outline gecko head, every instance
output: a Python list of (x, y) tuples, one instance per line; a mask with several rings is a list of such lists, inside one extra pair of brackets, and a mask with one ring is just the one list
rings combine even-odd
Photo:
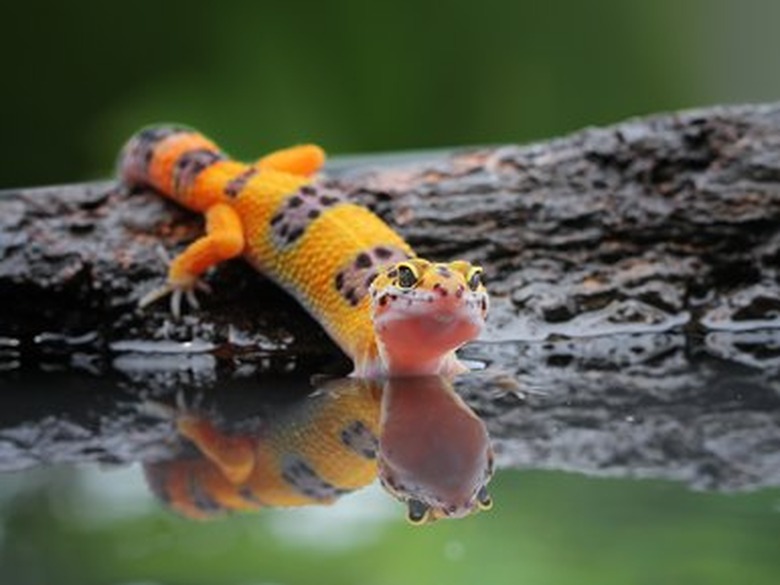
[(461, 260), (445, 263), (435, 263), (419, 258), (413, 258), (387, 266), (379, 272), (370, 287), (372, 317), (381, 353), (394, 363), (394, 370), (416, 374), (437, 373), (435, 368), (429, 372), (430, 364), (439, 364), (445, 356), (477, 336), (483, 327), (488, 309), (488, 296), (482, 280), (483, 268)]

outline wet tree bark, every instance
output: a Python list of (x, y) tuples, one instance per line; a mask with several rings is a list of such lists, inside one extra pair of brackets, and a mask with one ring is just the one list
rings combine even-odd
[[(424, 256), (439, 259), (462, 257), (485, 265), (493, 304), (486, 341), (467, 348), (466, 357), (489, 366), (482, 382), (466, 379), (461, 389), (489, 421), (506, 465), (535, 465), (602, 473), (672, 476), (706, 487), (744, 487), (780, 484), (780, 388), (780, 163), (780, 104), (702, 110), (635, 120), (529, 146), (505, 146), (386, 160), (335, 161), (326, 179), (353, 199), (376, 210)], [(206, 379), (223, 366), (234, 372), (283, 372), (297, 367), (301, 358), (315, 371), (339, 354), (323, 333), (288, 296), (238, 261), (227, 263), (210, 276), (215, 293), (203, 300), (203, 309), (173, 322), (164, 302), (140, 312), (137, 299), (164, 279), (165, 268), (155, 251), (159, 245), (174, 253), (198, 235), (201, 220), (150, 193), (126, 194), (113, 182), (2, 192), (0, 203), (0, 360), (8, 370), (58, 359), (86, 371), (103, 372), (110, 363), (131, 378), (141, 369), (165, 369), (167, 351), (191, 353), (189, 371)]]
[[(652, 325), (661, 330), (682, 324), (695, 329), (743, 328), (763, 321), (778, 322), (780, 245), (780, 105), (710, 109), (642, 119), (530, 146), (507, 146), (428, 156), (388, 165), (373, 159), (337, 166), (329, 180), (356, 201), (372, 207), (409, 240), (419, 254), (439, 259), (462, 257), (485, 264), (495, 302), (490, 335), (494, 338), (544, 338), (553, 333), (572, 334)], [(173, 253), (196, 237), (201, 220), (150, 193), (125, 194), (117, 184), (101, 183), (3, 192), (0, 201), (0, 334), (28, 343), (43, 332), (78, 337), (94, 332), (100, 340), (184, 338), (223, 343), (237, 330), (271, 344), (306, 336), (313, 327), (289, 299), (236, 260), (215, 273), (215, 292), (199, 314), (171, 324), (164, 302), (145, 312), (135, 309), (138, 298), (163, 280), (165, 267), (155, 252), (160, 245)]]

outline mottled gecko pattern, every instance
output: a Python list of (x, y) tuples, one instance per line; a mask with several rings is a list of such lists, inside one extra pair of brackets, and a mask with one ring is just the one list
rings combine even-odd
[(346, 199), (339, 193), (334, 190), (322, 186), (312, 185), (305, 185), (295, 192), (281, 205), (281, 209), (271, 217), (270, 223), (275, 243), (279, 249), (284, 249), (295, 243), (321, 214), (334, 206), (347, 203)]
[(152, 492), (171, 509), (191, 518), (206, 518), (232, 511), (251, 510), (270, 506), (285, 507), (331, 503), (340, 497), (370, 483), (375, 478), (381, 395), (374, 385), (356, 380), (344, 385), (336, 392), (325, 392), (275, 413), (261, 424), (257, 432), (232, 434), (219, 428), (208, 418), (185, 413), (181, 415), (176, 426), (182, 437), (196, 447), (194, 454), (183, 454), (181, 458), (144, 465), (147, 482)]
[[(469, 289), (475, 267), (463, 262), (445, 278), (445, 266), (417, 260), (408, 244), (373, 212), (346, 199), (342, 193), (311, 179), (324, 163), (324, 154), (318, 146), (305, 145), (273, 153), (250, 165), (231, 160), (213, 142), (196, 132), (178, 127), (155, 127), (138, 132), (125, 146), (119, 165), (120, 177), (128, 185), (151, 187), (184, 206), (206, 216), (206, 233), (171, 262), (166, 285), (148, 294), (140, 303), (144, 306), (170, 293), (174, 314), (178, 314), (182, 297), (196, 305), (194, 292), (204, 271), (224, 260), (242, 255), (256, 268), (285, 288), (317, 319), (339, 346), (353, 359), (357, 376), (396, 374), (454, 373), (461, 370), (453, 351), (478, 333), (487, 309), (484, 300), (482, 313), (472, 311), (473, 299), (460, 319), (467, 319), (473, 326), (457, 329), (457, 336), (434, 336), (441, 345), (429, 344), (430, 351), (439, 357), (417, 365), (402, 355), (394, 364), (394, 353), (388, 342), (399, 343), (388, 324), (387, 340), (379, 336), (372, 318), (378, 292), (391, 293), (394, 299), (406, 294), (406, 303), (395, 303), (392, 318), (399, 321), (416, 294), (449, 290), (487, 298), (480, 281)], [(392, 277), (376, 280), (378, 275), (395, 270), (399, 262), (414, 260), (407, 268), (416, 275), (413, 282)], [(447, 324), (461, 308), (449, 303), (431, 323)], [(425, 299), (430, 303), (446, 296), (442, 294)], [(375, 283), (382, 281), (382, 291), (377, 291)], [(425, 337), (413, 341), (426, 343)]]

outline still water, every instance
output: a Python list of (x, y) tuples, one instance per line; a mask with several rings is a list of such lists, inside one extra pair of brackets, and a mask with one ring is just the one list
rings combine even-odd
[(322, 367), (301, 368), (294, 356), (274, 355), (225, 368), (225, 355), (208, 350), (177, 353), (172, 348), (124, 347), (109, 356), (54, 352), (29, 363), (14, 349), (4, 350), (0, 389), (0, 583), (158, 584), (361, 583), (778, 583), (780, 576), (780, 419), (776, 330), (694, 338), (674, 334), (630, 335), (574, 341), (474, 344), (463, 355), (475, 369), (454, 384), (434, 378), (376, 384), (321, 375)]

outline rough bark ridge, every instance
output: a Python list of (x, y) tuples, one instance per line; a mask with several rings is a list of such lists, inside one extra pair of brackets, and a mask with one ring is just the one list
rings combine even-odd
[[(408, 239), (420, 254), (437, 258), (465, 257), (485, 264), (498, 310), (490, 333), (493, 338), (542, 338), (551, 333), (576, 334), (623, 330), (633, 324), (663, 329), (683, 322), (706, 329), (755, 327), (756, 322), (779, 325), (778, 267), (780, 256), (780, 105), (705, 110), (629, 122), (608, 128), (588, 130), (563, 139), (525, 147), (509, 146), (441, 156), (393, 168), (354, 166), (336, 173), (334, 183), (357, 201), (373, 207)], [(273, 332), (299, 311), (280, 294), (238, 263), (217, 273), (216, 294), (205, 303), (204, 311), (176, 326), (165, 322), (165, 305), (143, 313), (133, 308), (139, 296), (164, 278), (164, 266), (155, 253), (157, 244), (174, 251), (196, 236), (200, 220), (147, 192), (126, 196), (112, 182), (3, 193), (0, 203), (0, 294), (2, 311), (3, 335), (27, 340), (42, 331), (82, 334), (96, 329), (107, 340), (169, 337), (185, 327), (187, 336), (219, 342), (229, 340), (227, 321), (250, 332)], [(292, 327), (311, 324), (293, 317)], [(230, 309), (242, 301), (241, 316)]]
[[(332, 167), (329, 180), (355, 200), (373, 208), (404, 235), (421, 255), (442, 259), (462, 256), (485, 265), (493, 301), (487, 341), (468, 348), (466, 355), (508, 375), (463, 380), (462, 389), (488, 418), (507, 465), (542, 466), (602, 473), (673, 477), (711, 488), (780, 485), (780, 217), (780, 105), (710, 109), (638, 120), (531, 146), (505, 146), (423, 157), (404, 164), (383, 165), (376, 160)], [(158, 244), (173, 252), (197, 236), (200, 220), (149, 193), (124, 194), (113, 182), (3, 193), (0, 199), (0, 362), (11, 369), (24, 360), (59, 360), (89, 370), (104, 371), (109, 359), (122, 372), (172, 365), (166, 352), (187, 350), (193, 371), (210, 372), (223, 366), (234, 374), (319, 368), (336, 353), (318, 327), (284, 294), (239, 262), (227, 263), (211, 277), (216, 293), (205, 300), (203, 310), (172, 323), (164, 302), (145, 312), (134, 309), (138, 298), (164, 278), (164, 266), (155, 253)], [(484, 389), (518, 385), (522, 392), (495, 396)]]

